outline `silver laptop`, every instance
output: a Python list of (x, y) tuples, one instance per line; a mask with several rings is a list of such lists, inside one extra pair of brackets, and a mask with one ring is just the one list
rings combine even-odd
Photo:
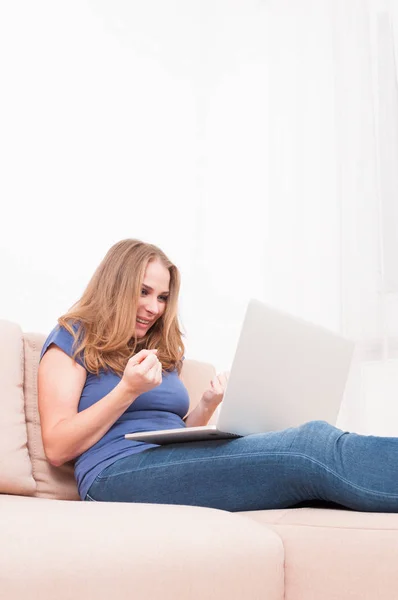
[(248, 304), (223, 400), (220, 407), (216, 425), (126, 434), (127, 439), (162, 444), (200, 440), (233, 438), (256, 433), (274, 431), (297, 426), (312, 420), (324, 420), (335, 426), (349, 372), (355, 346), (354, 342), (324, 328), (271, 307), (253, 298)]

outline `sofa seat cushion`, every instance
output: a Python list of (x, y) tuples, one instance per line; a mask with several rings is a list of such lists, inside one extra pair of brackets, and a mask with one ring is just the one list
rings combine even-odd
[(63, 600), (77, 598), (94, 598), (98, 600), (142, 598), (146, 600), (172, 600), (189, 598), (195, 600), (227, 598), (231, 600), (246, 598), (262, 600), (282, 600), (284, 596), (284, 556), (283, 545), (278, 535), (269, 529), (238, 515), (218, 510), (185, 506), (68, 501), (0, 495), (0, 579), (2, 583), (2, 597), (12, 600), (27, 598), (34, 600)]
[(298, 508), (292, 509), (243, 512), (238, 514), (245, 515), (256, 522), (272, 528), (282, 538), (285, 549), (285, 600), (341, 600), (346, 598), (352, 600), (390, 600), (398, 596), (398, 514), (376, 513), (367, 513), (348, 510), (316, 508)]

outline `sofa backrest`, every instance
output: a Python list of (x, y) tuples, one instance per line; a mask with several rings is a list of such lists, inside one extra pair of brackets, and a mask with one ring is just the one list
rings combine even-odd
[(0, 321), (0, 328), (0, 433), (0, 492), (9, 494), (34, 495), (36, 488), (28, 447), (24, 402), (24, 347), (22, 333), (18, 325), (5, 321)]
[(28, 449), (32, 465), (32, 472), (36, 485), (34, 496), (48, 498), (55, 498), (69, 500), (78, 500), (79, 498), (73, 472), (73, 463), (69, 462), (59, 467), (52, 466), (46, 459), (42, 439), (38, 406), (37, 377), (40, 353), (46, 337), (42, 334), (28, 333), (23, 335), (24, 353), (24, 388), (25, 410), (27, 433)]
[[(23, 333), (18, 324), (0, 320), (0, 484), (0, 493), (13, 494), (68, 500), (78, 500), (79, 498), (73, 472), (73, 462), (68, 463), (60, 467), (54, 467), (46, 459), (42, 441), (37, 396), (37, 375), (40, 353), (46, 336), (39, 333)], [(195, 407), (215, 372), (213, 365), (197, 361), (185, 359), (180, 377), (188, 389), (190, 400), (190, 411)]]

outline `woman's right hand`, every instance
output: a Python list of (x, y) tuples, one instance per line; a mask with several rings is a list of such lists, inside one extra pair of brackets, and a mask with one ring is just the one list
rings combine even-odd
[(122, 378), (122, 383), (128, 388), (131, 393), (138, 396), (160, 385), (162, 381), (162, 365), (156, 356), (157, 350), (153, 350), (143, 349), (129, 359), (125, 368)]

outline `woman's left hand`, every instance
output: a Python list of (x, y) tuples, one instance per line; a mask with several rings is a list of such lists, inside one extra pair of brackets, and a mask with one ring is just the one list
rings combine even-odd
[(205, 391), (202, 397), (202, 401), (206, 406), (214, 408), (218, 406), (222, 402), (227, 383), (229, 376), (230, 372), (224, 372), (218, 375), (217, 375), (211, 380), (209, 389)]

